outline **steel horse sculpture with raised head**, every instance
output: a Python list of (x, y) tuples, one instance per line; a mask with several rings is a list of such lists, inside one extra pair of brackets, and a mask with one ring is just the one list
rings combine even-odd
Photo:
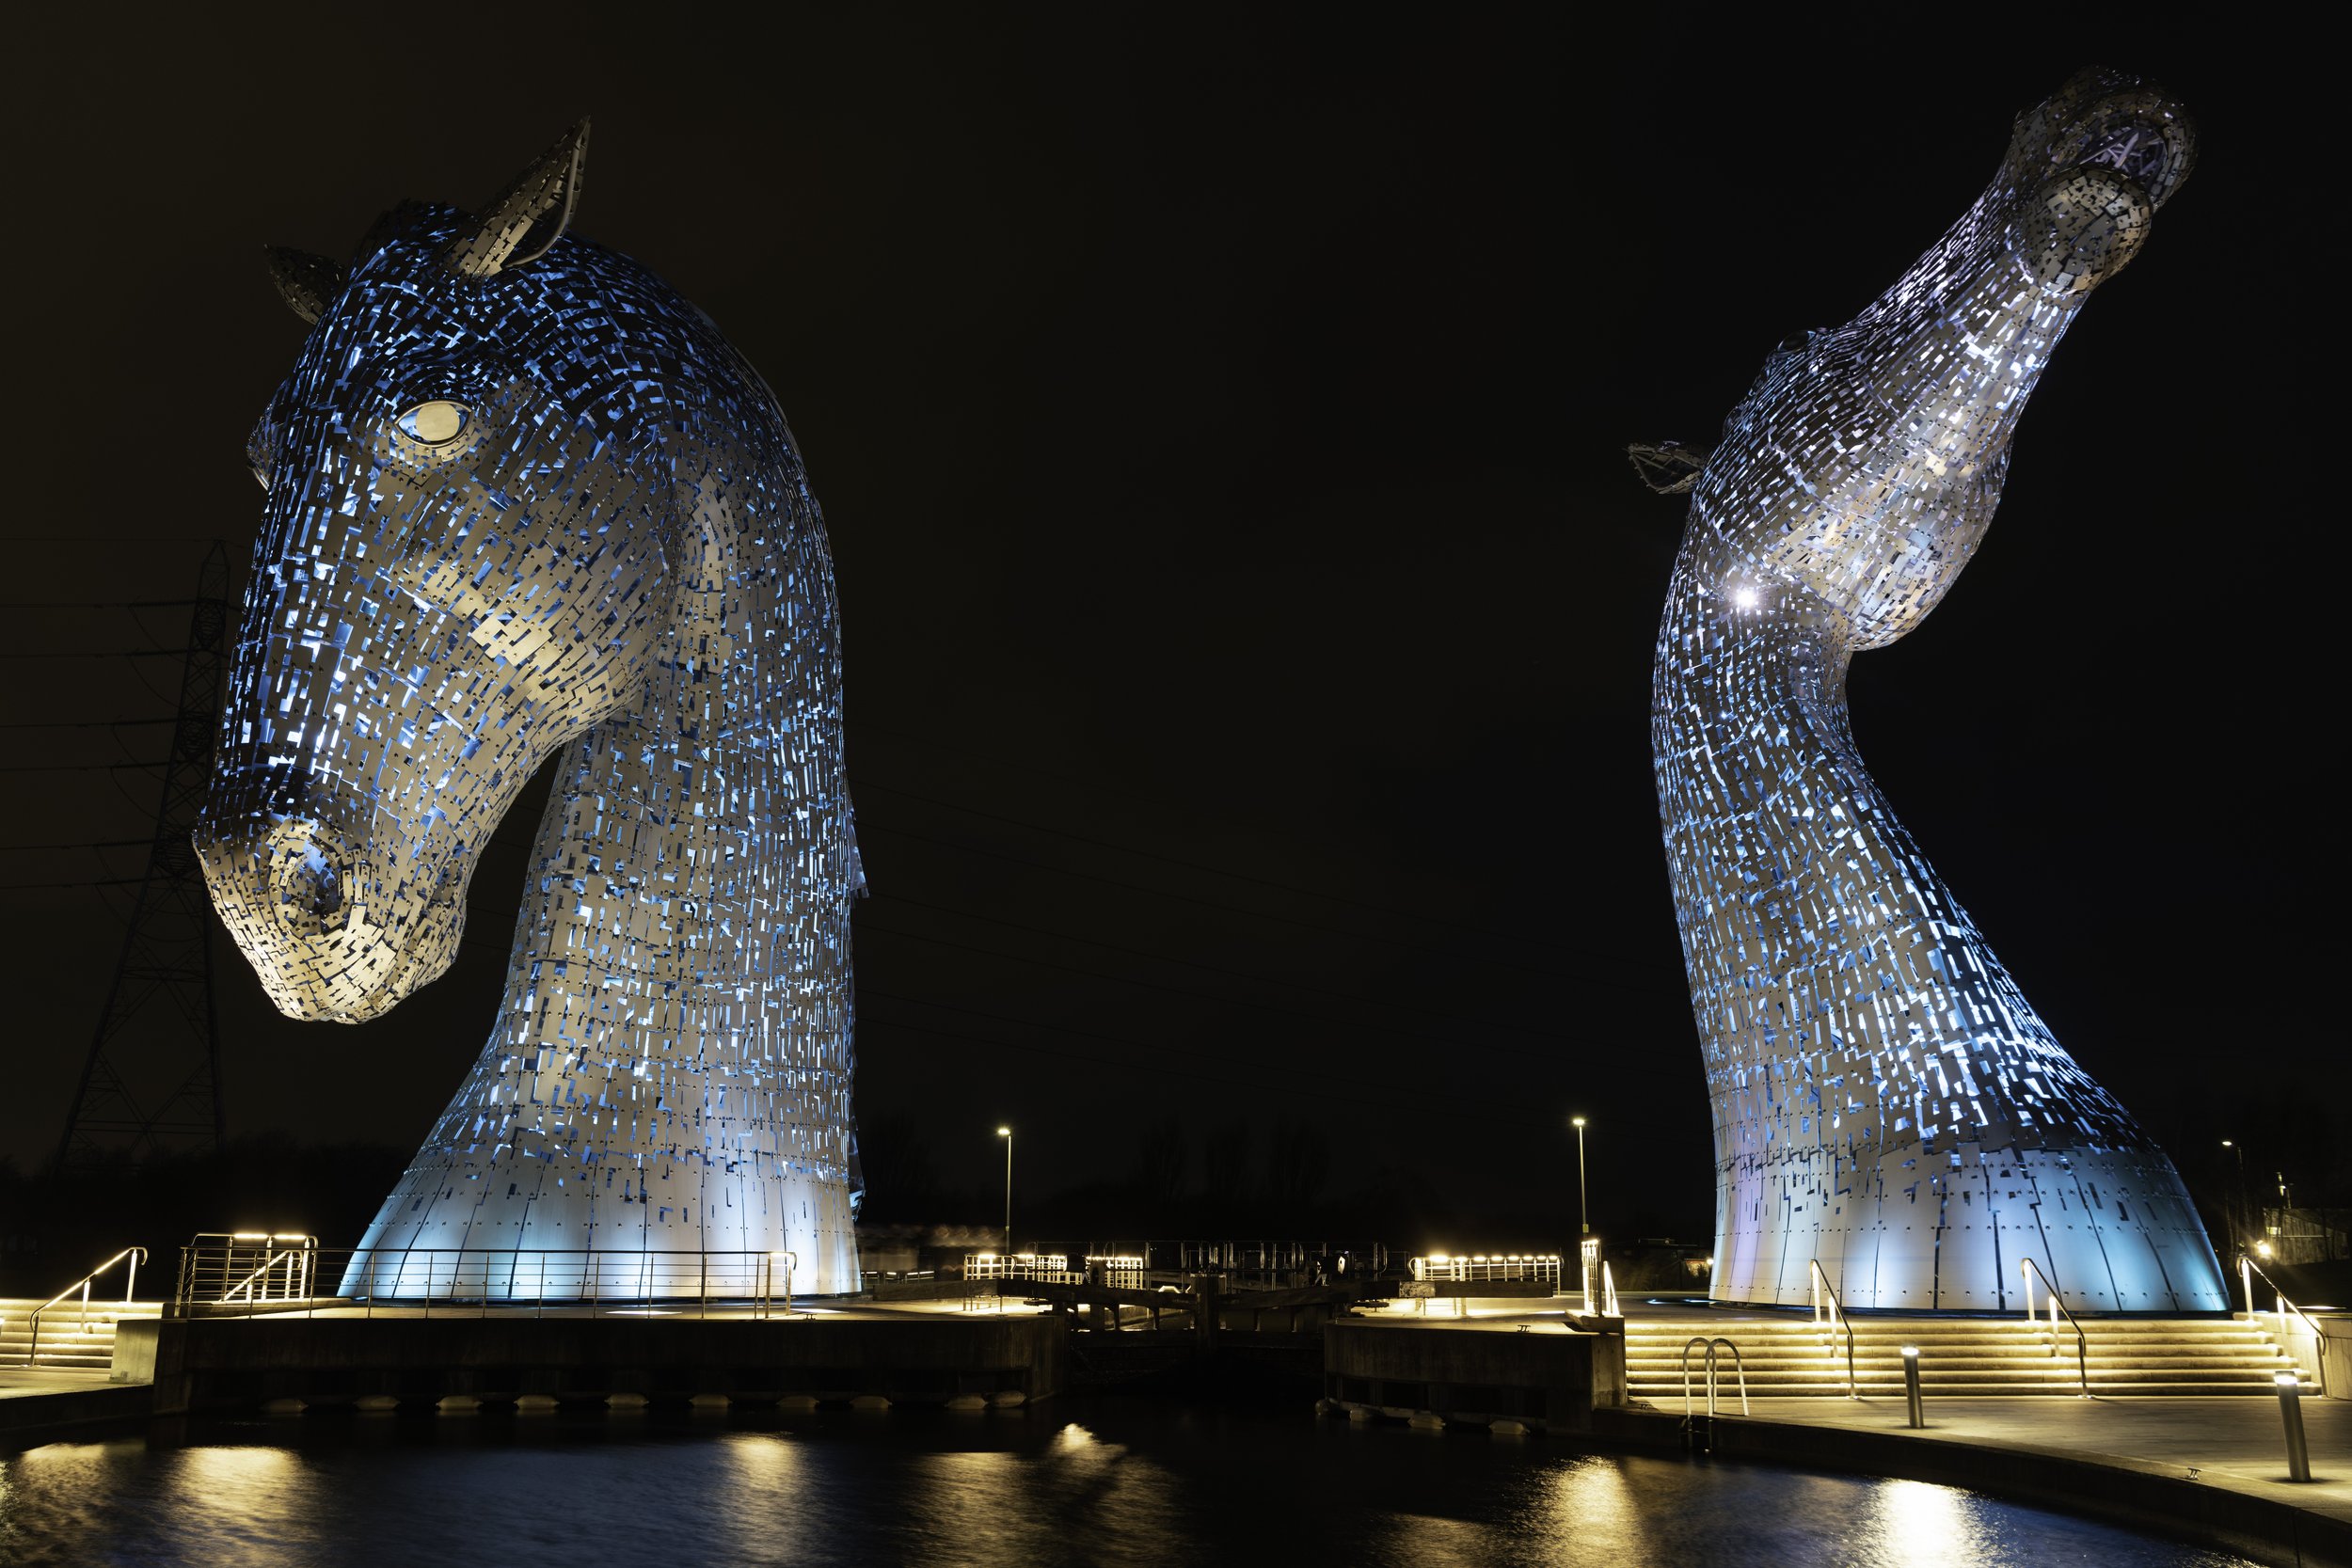
[(1993, 185), (1894, 286), (1849, 324), (1782, 343), (1699, 467), (1656, 653), (1652, 738), (1664, 839), (1714, 1113), (1719, 1177), (1714, 1295), (1739, 1302), (1804, 1304), (1818, 1262), (1849, 1307), (1996, 1308), (2017, 1302), (2022, 1259), (2030, 1257), (2072, 1307), (2110, 1310), (2211, 1310), (2227, 1305), (2217, 1259), (2172, 1165), (2056, 1040), (1892, 812), (1854, 749), (1844, 685), (1851, 654), (1893, 642), (1925, 619), (1976, 550), (2000, 497), (2013, 427), (2058, 340), (2094, 289), (2135, 256), (2195, 157), (2191, 121), (2162, 90), (2131, 77), (2091, 70), (2021, 118)]
[(709, 1253), (794, 1256), (800, 1290), (857, 1288), (849, 903), (863, 887), (843, 765), (839, 627), (827, 537), (787, 425), (770, 389), (704, 316), (640, 264), (568, 234), (587, 142), (584, 120), (481, 214), (405, 203), (380, 220), (349, 265), (273, 250), (278, 290), (312, 326), (296, 366), (258, 424), (249, 455), (269, 498), (242, 624), (216, 778), (195, 837), (216, 908), (277, 1006), (294, 1018), (364, 1022), (447, 970), (462, 939), (469, 879), (485, 841), (542, 762), (562, 749), (516, 927), (501, 1005), (483, 1053), (362, 1242), (343, 1289), (522, 1298), (691, 1292)]

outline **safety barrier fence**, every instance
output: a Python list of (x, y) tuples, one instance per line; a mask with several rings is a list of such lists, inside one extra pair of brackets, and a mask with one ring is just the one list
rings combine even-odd
[(1562, 1258), (1556, 1254), (1478, 1254), (1464, 1256), (1437, 1253), (1411, 1259), (1408, 1265), (1416, 1282), (1441, 1283), (1515, 1282), (1548, 1283), (1556, 1288), (1562, 1277)]
[(1025, 1253), (1001, 1254), (985, 1252), (964, 1256), (963, 1275), (967, 1285), (977, 1282), (1016, 1280), (1060, 1284), (1098, 1284), (1125, 1289), (1144, 1289), (1144, 1259), (1132, 1255), (1086, 1255), (1073, 1269), (1068, 1255)]
[(485, 1315), (494, 1308), (568, 1316), (703, 1314), (764, 1317), (789, 1314), (796, 1255), (789, 1251), (501, 1248), (329, 1249), (309, 1237), (246, 1233), (199, 1236), (183, 1249), (173, 1311), (183, 1317), (287, 1315)]

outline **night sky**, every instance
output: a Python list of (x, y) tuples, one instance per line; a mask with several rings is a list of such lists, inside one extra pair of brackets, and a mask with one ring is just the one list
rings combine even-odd
[[(1907, 37), (1860, 7), (1747, 34), (1701, 24), (1292, 24), (1248, 20), (803, 18), (729, 36), (668, 8), (358, 26), (314, 7), (242, 33), (33, 23), (9, 96), (12, 473), (5, 650), (7, 939), (14, 971), (0, 1148), (29, 1168), (52, 1150), (119, 947), (123, 890), (25, 886), (137, 876), (151, 825), (155, 774), (54, 768), (153, 757), (167, 729), (40, 730), (29, 723), (168, 715), (177, 667), (115, 652), (179, 643), (183, 614), (61, 607), (185, 595), (207, 541), (227, 539), (241, 586), (262, 502), (241, 448), (304, 333), (263, 277), (264, 241), (341, 256), (402, 196), (479, 204), (581, 113), (596, 117), (578, 232), (644, 261), (710, 314), (778, 392), (828, 515), (846, 623), (849, 759), (872, 897), (858, 908), (859, 1111), (877, 1195), (930, 1178), (993, 1197), (1000, 1119), (1018, 1125), (1025, 1192), (1125, 1180), (1146, 1128), (1177, 1117), (1200, 1177), (1216, 1129), (1305, 1118), (1333, 1142), (1329, 1195), (1386, 1185), (1475, 1245), (1573, 1214), (1572, 1111), (1589, 1115), (1596, 1226), (1706, 1239), (1713, 1197), (1708, 1110), (1657, 829), (1646, 732), (1651, 646), (1684, 506), (1644, 491), (1620, 454), (1627, 440), (1708, 442), (1775, 342), (1851, 317), (1958, 216), (1995, 170), (2012, 118), (2090, 62), (2153, 73), (2200, 117), (2201, 162), (2137, 261), (2084, 311), (2033, 400), (1988, 546), (1924, 630), (1853, 665), (1854, 722), (1873, 772), (2060, 1038), (2207, 1185), (2232, 1134), (2313, 1196), (2345, 1185), (2336, 924), (2317, 890), (2344, 873), (2331, 777), (2336, 499), (2311, 412), (2335, 320), (2315, 89), (2246, 39), (2094, 22), (1971, 40), (1958, 21)], [(538, 785), (484, 860), (461, 962), (389, 1018), (358, 1028), (283, 1021), (224, 940), (219, 995), (230, 1129), (415, 1147), (487, 1037)]]

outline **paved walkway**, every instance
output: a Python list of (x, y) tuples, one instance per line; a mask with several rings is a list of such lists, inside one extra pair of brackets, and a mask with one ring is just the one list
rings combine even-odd
[(112, 1386), (109, 1372), (103, 1370), (28, 1368), (0, 1368), (0, 1400)]
[(2352, 1528), (2352, 1402), (2305, 1397), (2301, 1402), (2313, 1481), (2299, 1484), (2288, 1481), (2280, 1402), (2266, 1397), (2094, 1399), (2039, 1397), (1930, 1400), (1923, 1432), (1907, 1429), (1905, 1405), (1898, 1400), (1776, 1399), (1752, 1401), (1755, 1418), (1873, 1432), (1899, 1441), (1964, 1443), (2059, 1453), (2080, 1461), (2154, 1466), (2176, 1478), (2220, 1485), (2320, 1513)]

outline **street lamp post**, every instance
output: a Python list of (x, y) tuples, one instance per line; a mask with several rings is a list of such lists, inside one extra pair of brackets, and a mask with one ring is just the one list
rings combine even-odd
[(999, 1126), (996, 1134), (1005, 1140), (1006, 1155), (1005, 1196), (1005, 1212), (1003, 1252), (1009, 1259), (1011, 1253), (1012, 1137), (1012, 1130), (1008, 1126)]
[(2248, 1240), (2251, 1227), (2251, 1219), (2245, 1182), (2243, 1148), (2233, 1139), (2223, 1139), (2220, 1146), (2234, 1155), (2237, 1167), (2238, 1203), (2232, 1214), (2233, 1246), (2241, 1249), (2251, 1243)]
[(1571, 1118), (1571, 1124), (1577, 1133), (1579, 1157), (1579, 1185), (1580, 1238), (1590, 1235), (1586, 1203), (1584, 1138), (1585, 1117), (1579, 1116)]

